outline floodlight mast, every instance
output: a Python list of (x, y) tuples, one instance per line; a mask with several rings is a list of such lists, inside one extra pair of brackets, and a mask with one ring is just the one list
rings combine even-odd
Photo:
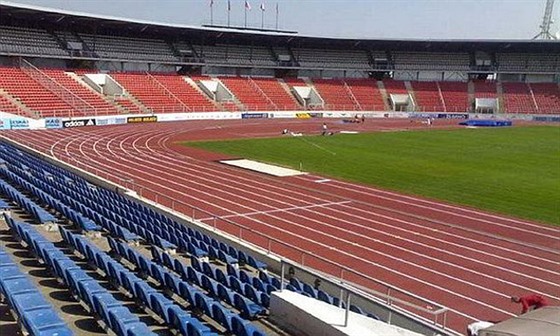
[(556, 0), (547, 0), (542, 24), (540, 25), (541, 31), (538, 35), (536, 35), (533, 39), (555, 40), (557, 38), (550, 32), (553, 21), (552, 17), (553, 13), (554, 1)]

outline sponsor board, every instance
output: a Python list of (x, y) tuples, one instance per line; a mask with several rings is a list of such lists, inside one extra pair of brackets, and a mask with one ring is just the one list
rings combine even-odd
[(187, 113), (172, 113), (162, 114), (158, 115), (158, 122), (176, 121), (193, 120), (200, 120), (235, 119), (241, 119), (241, 113), (225, 112), (189, 112)]
[[(114, 118), (102, 119), (103, 120), (98, 119), (97, 121), (97, 125), (117, 125), (126, 124), (127, 122), (127, 118), (125, 117), (116, 117), (118, 118)], [(105, 120), (105, 124), (104, 122)]]
[(409, 118), (415, 119), (419, 119), (436, 118), (440, 118), (439, 114), (429, 113), (410, 113), (409, 116)]
[(126, 123), (151, 123), (159, 121), (157, 116), (139, 116), (137, 117), (128, 117), (126, 121), (128, 122)]
[(270, 114), (266, 113), (243, 113), (241, 116), (242, 119), (259, 119), (268, 118)]
[(63, 127), (62, 119), (58, 118), (46, 118), (45, 121), (45, 128), (50, 129), (59, 129)]
[(10, 125), (10, 119), (0, 119), (0, 129), (9, 130), (11, 128)]
[(99, 126), (105, 126), (109, 124), (108, 121), (108, 119), (97, 119), (96, 121), (96, 125)]
[(310, 119), (311, 117), (312, 116), (308, 113), (296, 113), (296, 118), (299, 119)]
[(470, 115), (466, 114), (437, 114), (437, 118), (440, 119), (468, 119)]
[(321, 118), (323, 117), (323, 113), (317, 112), (298, 112), (300, 113), (296, 113), (296, 118), (301, 119), (317, 118)]
[(11, 119), (10, 122), (10, 128), (13, 129), (29, 129), (29, 121), (25, 119)]
[(96, 120), (94, 119), (80, 119), (76, 120), (71, 120), (63, 121), (63, 127), (66, 128), (82, 127), (89, 126), (96, 126)]
[(533, 117), (534, 122), (535, 121), (542, 122), (560, 122), (560, 117), (548, 116), (537, 116)]

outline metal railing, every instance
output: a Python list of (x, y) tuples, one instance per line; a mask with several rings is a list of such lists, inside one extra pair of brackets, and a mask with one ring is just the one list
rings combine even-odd
[(54, 79), (44, 73), (26, 60), (20, 58), (20, 66), (21, 70), (44, 87), (53, 93), (73, 108), (81, 113), (85, 116), (90, 115), (97, 115), (96, 108), (60, 84)]
[[(282, 265), (289, 265), (304, 269), (308, 268), (319, 271), (330, 276), (333, 283), (359, 293), (373, 301), (380, 303), (406, 315), (411, 314), (429, 325), (454, 333), (455, 332), (447, 327), (450, 319), (460, 316), (446, 307), (430, 300), (400, 288), (301, 248), (234, 221), (226, 216), (219, 216), (201, 208), (175, 199), (150, 188), (139, 185), (132, 175), (122, 176), (117, 176), (113, 173), (90, 166), (79, 161), (75, 161), (72, 165), (94, 175), (122, 186), (126, 189), (133, 191), (142, 199), (146, 199), (154, 202), (173, 213), (190, 217), (193, 221), (206, 225), (210, 230), (224, 233), (241, 241), (280, 259)], [(280, 275), (284, 277), (286, 273), (282, 270)], [(389, 323), (392, 316), (389, 312)]]
[(167, 96), (175, 100), (181, 107), (182, 111), (187, 112), (191, 111), (193, 110), (189, 107), (163, 84), (158, 79), (148, 72), (145, 73), (152, 82), (154, 84), (160, 88)]

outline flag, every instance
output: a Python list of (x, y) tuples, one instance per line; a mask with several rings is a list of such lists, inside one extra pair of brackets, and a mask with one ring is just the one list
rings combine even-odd
[(279, 11), (279, 6), (277, 1), (276, 6), (276, 13), (280, 12)]
[(228, 11), (231, 11), (231, 4), (230, 0), (228, 0)]
[(265, 4), (263, 3), (261, 3), (260, 8), (260, 10), (265, 11)]
[(210, 7), (213, 7), (214, 1), (215, 0), (210, 0), (210, 4), (209, 2)]
[(251, 6), (248, 1), (245, 1), (245, 7), (247, 10), (251, 10)]

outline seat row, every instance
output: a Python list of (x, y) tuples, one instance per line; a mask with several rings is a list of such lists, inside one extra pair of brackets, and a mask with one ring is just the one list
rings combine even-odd
[[(260, 306), (266, 306), (267, 297), (272, 291), (281, 287), (278, 278), (267, 274), (265, 264), (246, 254), (197, 230), (179, 223), (149, 208), (109, 190), (92, 186), (80, 177), (23, 153), (17, 157), (22, 158), (29, 174), (23, 174), (27, 179), (33, 177), (35, 182), (47, 187), (49, 191), (73, 200), (73, 202), (87, 204), (81, 208), (99, 223), (103, 220), (112, 222), (107, 230), (117, 237), (136, 240), (135, 234), (141, 237), (150, 244), (157, 246), (162, 250), (176, 247), (192, 256), (191, 263), (197, 272), (207, 276), (211, 281), (205, 281), (206, 290), (216, 292), (221, 284), (224, 288), (221, 293), (231, 291), (250, 298), (247, 302), (248, 306), (252, 301)], [(211, 265), (203, 262), (197, 267), (198, 258), (207, 256), (227, 264), (228, 276), (219, 275), (217, 270), (213, 277), (211, 271), (203, 272)], [(258, 277), (248, 275), (245, 271), (237, 269), (237, 264), (248, 264), (259, 271)], [(192, 272), (190, 277), (184, 277), (185, 272), (168, 266), (172, 270), (181, 275), (185, 280), (198, 281), (201, 286), (203, 277)], [(149, 268), (155, 278), (165, 281), (164, 276), (157, 271), (162, 267)], [(252, 316), (251, 308), (243, 308), (245, 316)], [(304, 291), (289, 285), (288, 290)], [(320, 295), (324, 299), (330, 297), (326, 292)], [(311, 295), (309, 290), (308, 295), (320, 299), (319, 294)], [(229, 295), (222, 295), (221, 299), (226, 300)], [(335, 297), (325, 301), (334, 302)], [(169, 255), (163, 252), (162, 259)], [(164, 259), (157, 262), (165, 265)], [(232, 275), (236, 280), (229, 279)], [(245, 300), (239, 300), (238, 305)], [(129, 230), (130, 235), (124, 230)], [(52, 176), (47, 176), (46, 172)]]
[(3, 194), (7, 196), (21, 207), (25, 209), (28, 213), (32, 214), (36, 221), (42, 224), (56, 221), (56, 218), (51, 214), (42, 208), (38, 206), (24, 195), (16, 189), (0, 179), (0, 190)]
[(201, 313), (206, 315), (211, 318), (231, 332), (236, 335), (243, 335), (258, 336), (265, 335), (248, 321), (242, 318), (250, 318), (248, 308), (242, 306), (246, 303), (246, 299), (240, 297), (238, 306), (231, 304), (241, 311), (241, 317), (226, 308), (219, 302), (208, 296), (203, 292), (195, 287), (188, 280), (190, 279), (181, 278), (167, 270), (161, 266), (153, 262), (129, 246), (110, 238), (109, 243), (113, 253), (127, 260), (131, 263), (135, 265), (141, 277), (147, 278), (148, 276), (158, 282), (164, 288), (180, 297), (186, 301)]
[(48, 303), (39, 290), (30, 280), (18, 267), (4, 250), (0, 246), (0, 295), (3, 301), (7, 303), (16, 315), (18, 320), (28, 333), (30, 335), (47, 335), (69, 336), (74, 334), (66, 325), (56, 312), (50, 303)]
[(60, 226), (59, 229), (64, 241), (86, 258), (88, 262), (94, 267), (102, 270), (112, 285), (118, 289), (122, 288), (132, 296), (143, 308), (147, 308), (156, 315), (162, 318), (169, 327), (180, 331), (183, 330), (182, 335), (214, 335), (210, 329), (166, 297), (160, 292), (152, 287), (146, 282), (138, 277), (131, 271), (108, 255), (90, 242), (85, 237), (74, 234)]
[[(11, 165), (9, 171), (4, 167), (0, 167), (0, 172), (11, 181), (25, 189), (57, 211), (78, 225), (83, 231), (97, 231), (101, 228), (92, 221), (85, 217), (80, 213), (69, 206), (60, 201), (60, 198), (70, 204), (74, 201), (54, 188), (47, 187), (44, 183), (35, 177), (25, 173), (19, 168)], [(2, 156), (3, 152), (0, 152), (0, 156)], [(46, 189), (49, 193), (45, 192)], [(55, 195), (56, 197), (50, 196)]]
[[(237, 276), (230, 275), (226, 276), (224, 272), (219, 268), (212, 265), (191, 255), (191, 266), (185, 265), (178, 259), (154, 247), (152, 253), (154, 259), (158, 264), (163, 265), (181, 276), (183, 279), (195, 284), (207, 290), (212, 297), (218, 297), (218, 285), (223, 285), (228, 295), (220, 298), (241, 311), (243, 316), (253, 318), (265, 312), (265, 308), (269, 308), (270, 296), (270, 292), (275, 289), (271, 288), (269, 292), (265, 292), (264, 287), (262, 291), (255, 288), (250, 281), (245, 282), (241, 282)], [(236, 294), (243, 296), (238, 299)]]
[(9, 217), (4, 216), (13, 235), (18, 239), (24, 241), (37, 257), (41, 261), (49, 267), (57, 278), (61, 280), (71, 291), (75, 296), (87, 306), (90, 312), (96, 314), (104, 323), (104, 327), (113, 331), (119, 336), (155, 336), (141, 320), (133, 314), (120, 302), (115, 299), (110, 293), (51, 242), (38, 233), (32, 226), (26, 223), (16, 221)]

